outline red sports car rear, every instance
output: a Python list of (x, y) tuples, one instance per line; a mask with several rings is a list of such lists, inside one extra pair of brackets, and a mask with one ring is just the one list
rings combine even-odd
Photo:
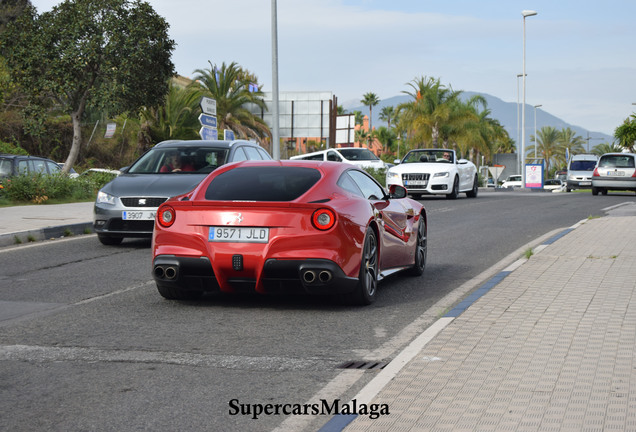
[(396, 186), (389, 194), (368, 174), (352, 165), (327, 162), (289, 161), (265, 161), (230, 164), (214, 171), (190, 193), (170, 199), (158, 209), (153, 236), (153, 276), (161, 295), (169, 299), (194, 299), (209, 291), (234, 292), (336, 294), (345, 296), (360, 304), (369, 304), (375, 300), (378, 280), (399, 270), (410, 270), (411, 274), (422, 275), (426, 260), (426, 213), (421, 204), (406, 197), (406, 189)]

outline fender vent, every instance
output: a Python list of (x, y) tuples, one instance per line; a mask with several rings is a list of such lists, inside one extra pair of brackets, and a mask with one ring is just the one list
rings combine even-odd
[(344, 369), (352, 369), (365, 370), (378, 371), (383, 369), (387, 366), (389, 362), (369, 361), (347, 361), (337, 366), (337, 368)]

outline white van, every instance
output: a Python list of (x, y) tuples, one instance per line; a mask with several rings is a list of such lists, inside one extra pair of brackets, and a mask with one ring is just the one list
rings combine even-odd
[(579, 154), (571, 157), (568, 167), (566, 186), (566, 191), (569, 192), (574, 189), (591, 189), (592, 185), (592, 178), (593, 172), (598, 161), (598, 156), (591, 154)]
[(364, 168), (385, 169), (386, 167), (385, 163), (381, 160), (372, 152), (366, 148), (354, 147), (350, 147), (346, 148), (330, 149), (290, 157), (291, 160), (307, 160), (330, 161), (344, 162), (353, 164)]

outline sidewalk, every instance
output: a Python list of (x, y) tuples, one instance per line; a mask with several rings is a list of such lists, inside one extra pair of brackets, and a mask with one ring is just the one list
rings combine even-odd
[(0, 208), (0, 247), (10, 246), (15, 244), (61, 237), (71, 234), (85, 234), (89, 229), (92, 233), (93, 207), (93, 202), (76, 203), (55, 205), (36, 205), (5, 207)]
[(636, 203), (616, 207), (607, 217), (582, 221), (536, 247), (529, 259), (520, 259), (481, 287), (435, 323), (394, 359), (354, 398), (358, 406), (376, 404), (387, 407), (390, 413), (373, 419), (363, 413), (334, 416), (320, 431), (598, 431), (615, 430), (636, 432)]

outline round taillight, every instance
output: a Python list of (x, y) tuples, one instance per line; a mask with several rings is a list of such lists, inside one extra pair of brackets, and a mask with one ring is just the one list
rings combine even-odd
[(157, 220), (160, 225), (165, 228), (170, 227), (174, 223), (175, 219), (175, 212), (173, 208), (168, 206), (160, 208), (157, 216)]
[(336, 217), (334, 211), (327, 209), (318, 209), (313, 213), (312, 218), (312, 223), (314, 227), (320, 230), (327, 230), (333, 227), (336, 221)]

